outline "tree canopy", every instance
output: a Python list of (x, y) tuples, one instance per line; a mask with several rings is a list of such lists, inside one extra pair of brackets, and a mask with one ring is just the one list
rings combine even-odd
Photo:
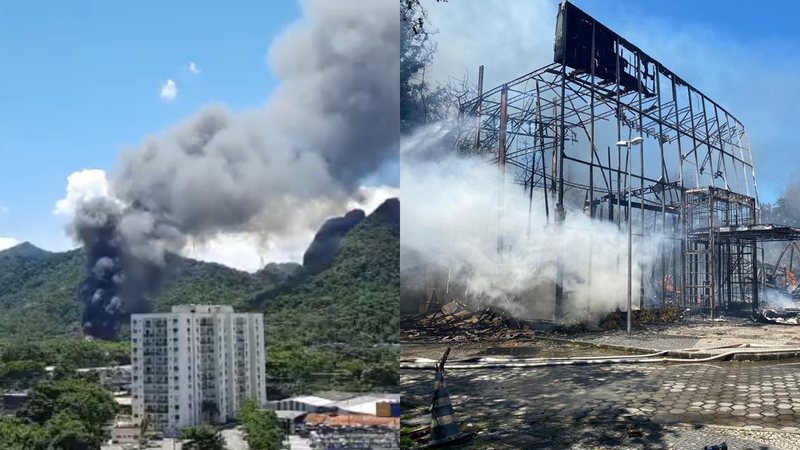
[(427, 14), (419, 0), (401, 0), (400, 5), (401, 9), (400, 64), (400, 86), (401, 102), (400, 106), (401, 128), (401, 133), (408, 133), (418, 126), (438, 120), (443, 118), (447, 99), (447, 90), (440, 86), (433, 86), (426, 77), (426, 70), (430, 68), (437, 47), (431, 36), (436, 32), (430, 28), (427, 18)]
[(274, 411), (262, 409), (256, 400), (252, 399), (248, 399), (243, 403), (238, 417), (242, 425), (246, 442), (251, 450), (281, 450), (284, 437), (284, 431), (278, 418)]
[(211, 426), (205, 425), (197, 427), (189, 427), (182, 430), (181, 438), (188, 441), (183, 443), (183, 448), (187, 450), (225, 450), (226, 448), (224, 439), (218, 428)]

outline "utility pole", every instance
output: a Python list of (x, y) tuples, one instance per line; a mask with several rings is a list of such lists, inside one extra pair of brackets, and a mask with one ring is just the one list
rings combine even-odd
[(632, 327), (632, 218), (631, 199), (632, 195), (631, 184), (631, 168), (632, 164), (631, 157), (631, 146), (640, 144), (644, 141), (642, 137), (636, 137), (628, 141), (621, 141), (617, 142), (617, 146), (622, 147), (626, 147), (628, 152), (626, 168), (627, 170), (626, 186), (627, 196), (627, 218), (628, 222), (627, 239), (628, 260), (627, 263), (627, 322), (626, 326), (627, 334), (630, 335)]

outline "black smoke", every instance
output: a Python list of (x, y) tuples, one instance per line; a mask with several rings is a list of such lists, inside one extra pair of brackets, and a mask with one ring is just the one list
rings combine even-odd
[(86, 332), (96, 336), (112, 336), (117, 323), (129, 313), (148, 309), (148, 299), (158, 290), (170, 252), (179, 252), (187, 240), (204, 240), (222, 232), (258, 232), (266, 242), (277, 239), (301, 225), (316, 223), (343, 210), (356, 193), (361, 182), (397, 158), (399, 143), (399, 12), (395, 0), (302, 0), (303, 18), (288, 28), (270, 45), (269, 64), (280, 83), (262, 108), (236, 113), (221, 106), (208, 106), (181, 124), (145, 139), (139, 147), (125, 151), (110, 182), (114, 199), (85, 201), (77, 208), (71, 232), (87, 249), (86, 279), (80, 288)]
[(86, 254), (86, 276), (78, 289), (82, 304), (83, 331), (93, 336), (108, 339), (115, 336), (121, 318), (133, 313), (150, 311), (150, 298), (158, 291), (163, 277), (169, 243), (172, 249), (178, 249), (181, 245), (181, 236), (162, 229), (162, 236), (149, 236), (152, 240), (143, 246), (135, 244), (135, 222), (140, 221), (143, 212), (132, 208), (124, 208), (114, 200), (106, 198), (93, 198), (79, 204), (72, 225), (73, 235), (83, 243)]

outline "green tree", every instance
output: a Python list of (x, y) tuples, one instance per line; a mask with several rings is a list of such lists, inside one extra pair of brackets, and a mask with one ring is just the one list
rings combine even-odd
[(219, 429), (215, 427), (205, 425), (198, 427), (190, 427), (186, 428), (182, 431), (181, 438), (187, 441), (183, 444), (183, 448), (187, 450), (226, 450), (224, 439), (221, 434)]
[(401, 48), (400, 83), (401, 105), (400, 103), (401, 132), (407, 133), (417, 126), (443, 118), (447, 92), (443, 87), (432, 88), (425, 78), (426, 71), (431, 64), (437, 47), (431, 38), (432, 32), (427, 25), (427, 15), (419, 0), (401, 0), (401, 31), (400, 42)]
[(239, 419), (243, 427), (245, 439), (251, 450), (281, 450), (284, 439), (284, 430), (277, 416), (274, 411), (267, 410), (260, 408), (257, 400), (253, 399), (247, 399), (243, 404), (240, 410)]
[[(37, 384), (31, 391), (29, 403), (17, 414), (22, 417), (27, 418), (39, 424), (44, 425), (62, 413), (77, 419), (85, 425), (85, 430), (92, 435), (102, 438), (106, 436), (106, 428), (116, 415), (116, 405), (110, 392), (97, 385), (78, 378), (71, 378), (62, 380), (44, 381)], [(59, 420), (66, 420), (64, 416)]]
[(91, 429), (91, 425), (69, 412), (61, 412), (53, 416), (47, 424), (47, 430), (50, 437), (50, 444), (51, 448), (62, 450), (95, 450), (100, 448), (103, 441), (103, 436), (99, 436)]
[(44, 429), (21, 419), (10, 417), (0, 417), (0, 449), (7, 450), (45, 450), (48, 446), (48, 437)]
[(46, 373), (44, 362), (24, 360), (22, 361), (15, 361), (0, 363), (0, 389), (12, 390), (27, 389), (31, 387), (34, 383), (45, 377)]
[(4, 362), (23, 361), (33, 361), (45, 363), (50, 362), (52, 356), (48, 351), (38, 344), (33, 342), (16, 341), (5, 345), (0, 356), (0, 361)]

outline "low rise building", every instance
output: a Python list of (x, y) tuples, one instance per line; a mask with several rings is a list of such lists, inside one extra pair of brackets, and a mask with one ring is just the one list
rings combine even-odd
[(130, 415), (118, 415), (111, 431), (111, 442), (114, 444), (137, 444), (142, 436), (140, 425), (134, 421)]

